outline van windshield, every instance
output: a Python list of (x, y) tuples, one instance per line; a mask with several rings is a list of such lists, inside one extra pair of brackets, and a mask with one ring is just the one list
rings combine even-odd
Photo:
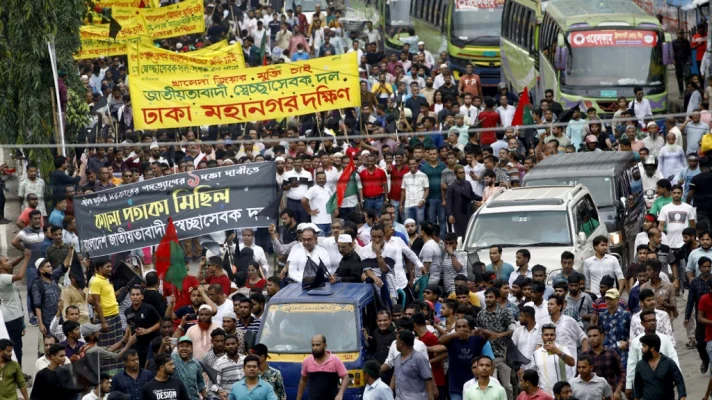
[(266, 345), (273, 353), (288, 353), (311, 354), (311, 337), (316, 334), (322, 334), (327, 338), (328, 350), (334, 353), (355, 352), (359, 351), (355, 307), (350, 304), (302, 303), (300, 304), (275, 304), (269, 305), (262, 318), (263, 327), (258, 342)]
[(526, 187), (537, 186), (566, 185), (574, 186), (577, 184), (581, 184), (587, 187), (591, 193), (595, 203), (599, 207), (612, 206), (614, 198), (612, 193), (613, 188), (611, 178), (607, 177), (564, 177), (560, 178), (551, 178), (531, 179), (526, 182)]
[(467, 248), (486, 248), (496, 244), (505, 247), (546, 246), (567, 246), (572, 244), (572, 236), (568, 217), (566, 211), (514, 211), (489, 214), (479, 214), (475, 220), (467, 244)]

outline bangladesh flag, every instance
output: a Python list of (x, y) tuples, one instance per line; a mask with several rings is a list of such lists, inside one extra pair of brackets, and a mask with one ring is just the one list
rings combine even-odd
[(183, 279), (187, 276), (187, 270), (185, 262), (184, 254), (178, 240), (177, 233), (171, 216), (169, 218), (165, 233), (156, 250), (156, 270), (158, 278), (170, 283), (182, 291)]
[(260, 57), (261, 57), (260, 61), (262, 66), (263, 66), (267, 65), (266, 56), (266, 50), (268, 39), (268, 34), (266, 31), (266, 26), (265, 28), (265, 32), (262, 38), (260, 46)]
[(358, 193), (356, 178), (356, 168), (352, 158), (338, 180), (336, 193), (333, 194), (327, 203), (326, 208), (328, 213), (331, 214), (342, 205), (344, 198)]
[(511, 125), (514, 126), (523, 126), (533, 125), (534, 123), (532, 115), (532, 107), (527, 87), (525, 87), (516, 108)]

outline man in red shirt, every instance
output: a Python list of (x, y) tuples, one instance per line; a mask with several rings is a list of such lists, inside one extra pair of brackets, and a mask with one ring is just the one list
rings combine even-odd
[(409, 172), (408, 166), (404, 163), (405, 159), (404, 153), (400, 150), (398, 150), (395, 155), (395, 165), (389, 164), (386, 165), (386, 171), (389, 176), (390, 174), (391, 184), (391, 188), (388, 196), (391, 200), (391, 204), (394, 205), (397, 219), (400, 222), (404, 221), (404, 215), (400, 213), (401, 186), (403, 176)]
[[(440, 393), (446, 393), (445, 382), (445, 375), (443, 362), (448, 356), (447, 352), (437, 353), (428, 352), (430, 362), (435, 383)], [(438, 345), (438, 339), (432, 332), (428, 331), (425, 316), (421, 313), (413, 314), (414, 331), (420, 341), (422, 341), (425, 346), (430, 347)]]
[(178, 309), (184, 306), (191, 304), (191, 296), (190, 298), (191, 291), (199, 286), (199, 280), (194, 276), (187, 274), (182, 282), (182, 290), (178, 291), (176, 287), (169, 282), (165, 281), (163, 283), (163, 293), (164, 297), (173, 296), (175, 297), (175, 304), (174, 309)]
[(231, 292), (231, 283), (222, 265), (223, 261), (220, 257), (214, 256), (209, 258), (208, 263), (208, 277), (205, 278), (207, 284), (210, 285), (217, 284), (221, 286), (223, 292), (227, 297)]
[[(480, 112), (477, 118), (480, 122), (478, 128), (496, 128), (501, 126), (501, 120), (499, 114), (494, 110), (495, 100), (490, 96), (484, 98), (486, 110)], [(480, 145), (483, 146), (490, 145), (496, 142), (496, 136), (494, 130), (490, 131), (482, 131), (480, 134)]]
[(387, 178), (385, 171), (375, 166), (376, 158), (375, 154), (367, 154), (365, 161), (366, 168), (359, 173), (363, 188), (359, 190), (361, 199), (361, 207), (365, 209), (373, 209), (379, 214), (383, 206), (384, 200), (388, 202)]
[(701, 65), (707, 46), (707, 23), (700, 23), (698, 26), (697, 32), (693, 35), (691, 43), (691, 49), (696, 51), (696, 59), (698, 71), (700, 76), (704, 76), (706, 71), (701, 71)]

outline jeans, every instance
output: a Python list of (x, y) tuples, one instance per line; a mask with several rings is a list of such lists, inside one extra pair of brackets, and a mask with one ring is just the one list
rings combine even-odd
[(321, 232), (319, 235), (319, 236), (324, 237), (328, 237), (330, 234), (330, 228), (331, 224), (316, 224), (317, 226), (321, 231)]
[(23, 344), (22, 340), (23, 322), (24, 317), (20, 317), (10, 321), (5, 321), (6, 328), (8, 332), (9, 338), (13, 343), (13, 348), (18, 362), (22, 365), (22, 352)]
[(28, 266), (26, 270), (26, 281), (28, 290), (27, 291), (27, 308), (29, 316), (35, 316), (34, 309), (31, 298), (31, 294), (32, 286), (38, 277), (38, 271), (36, 267), (32, 266)]
[(377, 215), (380, 215), (384, 202), (384, 197), (382, 196), (378, 196), (374, 198), (364, 198), (364, 209), (372, 209), (376, 211)]
[(425, 206), (421, 207), (409, 207), (404, 209), (404, 212), (406, 219), (410, 218), (415, 220), (417, 229), (419, 229), (419, 225), (425, 220)]
[(390, 200), (390, 204), (394, 206), (395, 208), (395, 214), (396, 222), (398, 222), (403, 223), (406, 218), (404, 217), (404, 213), (400, 213), (400, 201), (392, 200)]
[(287, 199), (287, 207), (293, 211), (294, 213), (297, 224), (302, 223), (306, 223), (310, 222), (310, 217), (299, 200)]
[(712, 341), (705, 343), (705, 325), (700, 323), (696, 323), (695, 335), (697, 344), (696, 347), (701, 360), (703, 362), (710, 363), (710, 354), (712, 351)]
[(684, 95), (684, 72), (683, 74), (684, 68), (685, 63), (679, 63), (675, 62), (675, 74), (678, 86), (680, 96)]
[(511, 374), (512, 370), (506, 363), (504, 357), (495, 357), (494, 363), (500, 383), (506, 391), (508, 400), (513, 400), (513, 389), (511, 381)]
[(461, 393), (456, 393), (451, 391), (450, 393), (449, 391), (449, 396), (450, 400), (463, 400), (463, 394)]
[(445, 209), (442, 205), (442, 199), (427, 199), (427, 221), (435, 224), (439, 224), (440, 230), (440, 237), (444, 237), (446, 232), (445, 213)]

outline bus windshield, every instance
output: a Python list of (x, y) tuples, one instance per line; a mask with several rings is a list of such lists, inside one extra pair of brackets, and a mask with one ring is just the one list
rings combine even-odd
[(500, 32), (504, 1), (502, 0), (457, 0), (451, 10), (451, 33), (450, 37), (452, 44), (459, 47), (463, 47), (468, 45), (495, 46), (499, 45), (499, 32)]
[(410, 16), (411, 0), (389, 0), (386, 5), (386, 23), (390, 26), (410, 26)]
[[(662, 62), (662, 41), (658, 32), (647, 30), (631, 30), (618, 29), (614, 30), (593, 30), (569, 32), (565, 41), (569, 49), (568, 65), (565, 73), (561, 74), (561, 86), (597, 87), (604, 86), (659, 86), (664, 84), (664, 74), (668, 72)], [(613, 64), (606, 60), (617, 60)]]
[(357, 316), (354, 305), (348, 304), (302, 303), (294, 303), (290, 304), (270, 304), (262, 318), (263, 326), (259, 342), (265, 344), (273, 353), (311, 354), (311, 337), (316, 334), (324, 334), (328, 339), (329, 350), (333, 353), (355, 352), (359, 351), (358, 332), (356, 321)]

